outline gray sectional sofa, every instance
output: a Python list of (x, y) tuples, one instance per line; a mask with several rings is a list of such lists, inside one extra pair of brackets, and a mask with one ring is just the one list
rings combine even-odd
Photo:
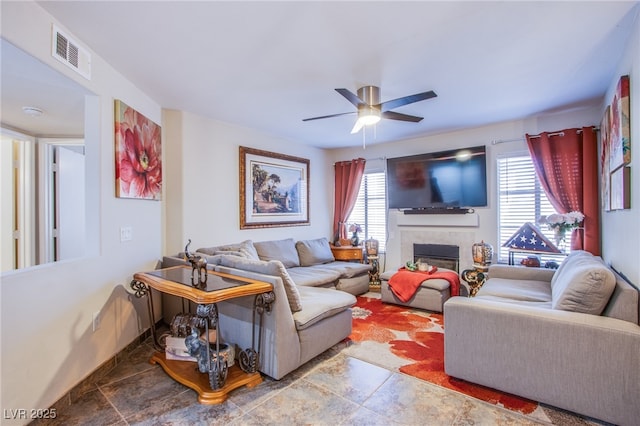
[[(264, 314), (263, 321), (259, 371), (275, 379), (279, 379), (347, 337), (351, 334), (352, 326), (351, 308), (356, 302), (355, 295), (368, 291), (370, 265), (335, 261), (326, 237), (312, 240), (296, 241), (292, 239), (259, 242), (245, 241), (235, 244), (197, 249), (196, 253), (206, 258), (210, 269), (217, 271), (269, 282), (274, 286), (275, 301), (270, 312)], [(236, 344), (242, 348), (251, 347), (253, 310), (253, 298), (245, 297), (218, 304), (221, 339)], [(169, 295), (163, 295), (163, 315), (167, 323), (183, 309), (182, 300)], [(186, 263), (182, 254), (163, 257), (162, 268)]]
[(583, 251), (571, 253), (557, 271), (517, 266), (493, 265), (488, 272), (489, 278), (474, 298), (451, 297), (444, 305), (445, 329), (445, 372), (452, 376), (619, 425), (640, 425), (640, 336), (638, 290), (608, 268), (601, 259)]

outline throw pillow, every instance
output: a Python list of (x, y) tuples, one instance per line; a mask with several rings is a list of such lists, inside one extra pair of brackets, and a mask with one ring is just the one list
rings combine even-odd
[(300, 266), (311, 266), (336, 261), (331, 251), (327, 238), (323, 238), (325, 237), (312, 240), (305, 240), (296, 242), (296, 247), (300, 262)]
[[(211, 247), (199, 248), (196, 250), (196, 253), (203, 253), (207, 255), (213, 255), (217, 252), (222, 251), (219, 247), (215, 246)], [(181, 252), (181, 254), (184, 254), (184, 252)]]
[(246, 258), (256, 260), (260, 260), (251, 240), (242, 241), (244, 242), (203, 248), (199, 248), (196, 252), (203, 253), (208, 255), (225, 254), (245, 257)]
[(615, 288), (616, 279), (613, 273), (600, 258), (589, 254), (573, 257), (571, 264), (564, 268), (561, 275), (557, 280), (552, 288), (552, 308), (554, 309), (600, 315), (606, 306)]
[(235, 256), (220, 256), (216, 263), (226, 267), (234, 268), (266, 275), (280, 277), (283, 282), (286, 295), (292, 312), (296, 312), (302, 310), (301, 297), (297, 287), (289, 275), (281, 261), (266, 261), (248, 259)]
[(592, 254), (586, 251), (580, 250), (574, 250), (566, 257), (554, 274), (551, 280), (550, 286), (553, 288), (558, 280), (560, 280), (566, 269), (570, 269), (572, 264), (576, 258), (587, 257), (589, 258), (593, 256)]
[(245, 254), (239, 251), (226, 251), (222, 250), (224, 251), (218, 251), (214, 252), (214, 255), (229, 255), (246, 258)]
[(244, 254), (244, 256), (250, 259), (256, 260), (260, 260), (260, 259), (252, 241), (253, 240), (246, 240), (241, 243), (240, 242), (239, 252), (243, 254)]
[(289, 238), (289, 239), (258, 242), (253, 244), (257, 252), (259, 259), (264, 261), (277, 260), (283, 263), (286, 268), (288, 268), (300, 266), (300, 262), (294, 239)]

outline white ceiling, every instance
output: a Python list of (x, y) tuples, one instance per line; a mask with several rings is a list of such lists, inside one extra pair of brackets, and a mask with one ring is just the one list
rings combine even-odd
[(360, 145), (363, 135), (350, 135), (356, 117), (352, 115), (306, 122), (301, 119), (356, 110), (335, 88), (346, 88), (354, 92), (363, 85), (380, 85), (382, 101), (430, 90), (437, 92), (436, 98), (397, 108), (397, 112), (426, 117), (419, 124), (386, 120), (377, 125), (375, 142), (372, 132), (367, 133), (367, 144), (391, 141), (520, 118), (551, 111), (576, 108), (599, 101), (610, 84), (639, 8), (637, 2), (590, 1), (574, 2), (462, 2), (458, 1), (366, 2), (286, 2), (144, 1), (140, 2), (74, 1), (41, 1), (41, 6), (54, 16), (84, 45), (96, 52), (164, 108), (181, 110), (255, 129), (296, 142), (327, 148)]

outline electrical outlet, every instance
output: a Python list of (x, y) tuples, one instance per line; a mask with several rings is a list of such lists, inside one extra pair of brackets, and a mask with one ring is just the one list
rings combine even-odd
[(131, 241), (132, 239), (132, 227), (128, 226), (126, 227), (121, 227), (120, 230), (120, 241), (123, 242)]
[(101, 311), (97, 311), (93, 313), (92, 323), (92, 327), (93, 331), (94, 332), (100, 328), (101, 318)]

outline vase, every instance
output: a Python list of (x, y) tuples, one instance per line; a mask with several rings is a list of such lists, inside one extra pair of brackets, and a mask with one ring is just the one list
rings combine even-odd
[(474, 267), (480, 270), (486, 271), (492, 262), (493, 252), (493, 248), (490, 244), (486, 243), (482, 239), (481, 243), (477, 243), (473, 244), (472, 249), (472, 255), (474, 264)]
[(560, 244), (564, 241), (565, 237), (565, 231), (564, 229), (559, 227), (555, 227), (554, 230), (554, 237), (556, 244), (556, 245), (559, 249)]
[(360, 242), (357, 232), (353, 232), (351, 240), (352, 246), (356, 247), (359, 246), (359, 242)]

